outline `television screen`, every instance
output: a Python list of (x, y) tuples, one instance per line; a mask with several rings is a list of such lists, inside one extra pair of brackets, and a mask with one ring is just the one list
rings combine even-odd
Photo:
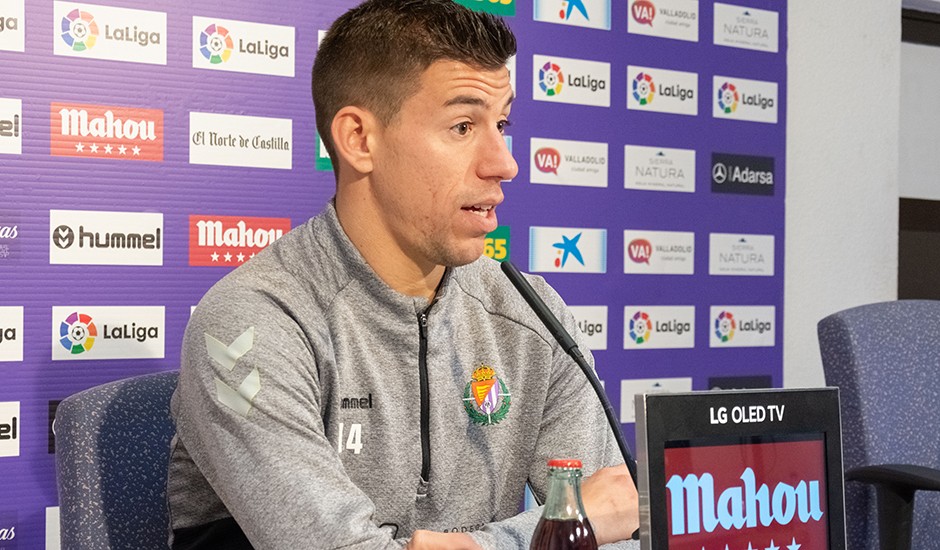
[(742, 437), (717, 439), (677, 440), (665, 442), (664, 462), (667, 493), (668, 546), (669, 550), (689, 550), (735, 548), (759, 549), (788, 547), (824, 550), (828, 548), (825, 445), (823, 433), (812, 434)]
[(671, 394), (653, 393), (636, 395), (638, 478), (641, 550), (845, 550), (845, 530), (839, 402), (837, 388), (810, 389), (709, 391)]

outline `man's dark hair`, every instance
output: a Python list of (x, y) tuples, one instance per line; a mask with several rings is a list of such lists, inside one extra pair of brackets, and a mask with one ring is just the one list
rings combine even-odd
[(501, 68), (516, 51), (515, 36), (501, 19), (489, 14), (472, 11), (450, 0), (368, 0), (339, 17), (331, 26), (319, 48), (312, 72), (312, 90), (316, 113), (316, 126), (336, 171), (339, 165), (331, 133), (332, 120), (340, 109), (352, 105), (368, 110), (385, 126), (392, 123), (405, 100), (419, 90), (420, 76), (432, 63), (441, 60), (455, 60), (479, 69), (494, 70)]

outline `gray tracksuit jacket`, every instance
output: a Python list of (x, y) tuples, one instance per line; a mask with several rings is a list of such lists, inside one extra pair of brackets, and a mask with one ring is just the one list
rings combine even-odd
[[(401, 549), (413, 531), (468, 532), (485, 549), (527, 548), (540, 510), (518, 514), (527, 481), (540, 501), (547, 489), (547, 459), (561, 457), (582, 459), (585, 474), (622, 462), (600, 406), (582, 373), (560, 348), (491, 259), (484, 257), (469, 265), (449, 270), (433, 303), (396, 293), (375, 274), (345, 235), (330, 204), (324, 212), (289, 233), (217, 283), (198, 304), (184, 336), (180, 382), (171, 402), (178, 435), (173, 440), (168, 496), (173, 529), (202, 526), (233, 516), (255, 549)], [(528, 278), (577, 340), (581, 335), (560, 297), (539, 277)]]

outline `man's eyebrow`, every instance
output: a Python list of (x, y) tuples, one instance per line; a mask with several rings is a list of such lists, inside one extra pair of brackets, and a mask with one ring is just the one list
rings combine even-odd
[[(486, 103), (482, 98), (465, 95), (459, 95), (445, 102), (444, 106), (447, 107), (454, 105), (467, 105), (485, 107)], [(512, 104), (516, 94), (512, 94), (507, 101), (505, 105), (507, 107)]]

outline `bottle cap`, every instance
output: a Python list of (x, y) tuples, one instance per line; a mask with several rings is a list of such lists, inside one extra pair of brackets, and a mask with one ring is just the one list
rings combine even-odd
[(580, 460), (564, 459), (553, 459), (548, 461), (548, 466), (552, 468), (582, 468), (582, 464)]

